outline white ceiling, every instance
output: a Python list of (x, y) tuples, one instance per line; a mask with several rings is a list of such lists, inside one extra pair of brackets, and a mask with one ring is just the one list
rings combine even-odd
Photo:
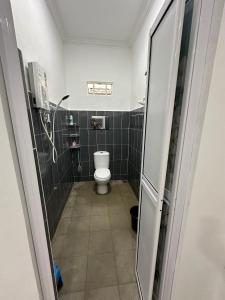
[(136, 33), (150, 6), (151, 0), (46, 0), (62, 36), (65, 41), (89, 41), (102, 43), (104, 42), (121, 44), (125, 44), (129, 43), (135, 33)]

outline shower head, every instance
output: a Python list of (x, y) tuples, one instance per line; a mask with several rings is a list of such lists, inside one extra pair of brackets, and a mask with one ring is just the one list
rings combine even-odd
[(65, 95), (61, 100), (63, 101), (69, 98), (71, 96), (69, 95)]
[(70, 97), (70, 95), (65, 95), (58, 103), (56, 107), (56, 111), (62, 102)]

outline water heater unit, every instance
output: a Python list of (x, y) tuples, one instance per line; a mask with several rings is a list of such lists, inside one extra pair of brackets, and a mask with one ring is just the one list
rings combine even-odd
[(47, 78), (46, 73), (42, 67), (36, 62), (32, 62), (28, 63), (28, 68), (30, 84), (31, 91), (32, 95), (32, 99), (34, 107), (48, 110), (50, 109), (49, 104), (47, 86)]

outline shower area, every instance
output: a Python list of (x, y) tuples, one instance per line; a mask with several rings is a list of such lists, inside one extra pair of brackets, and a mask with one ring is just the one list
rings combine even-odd
[[(52, 267), (59, 266), (64, 286), (55, 286), (60, 299), (67, 299), (71, 296), (81, 300), (84, 295), (89, 299), (102, 299), (109, 295), (110, 299), (128, 299), (132, 297), (139, 299), (134, 270), (135, 262), (136, 233), (132, 230), (130, 212), (131, 207), (138, 205), (138, 200), (141, 164), (141, 149), (144, 115), (144, 109), (140, 108), (132, 111), (124, 111), (70, 110), (66, 108), (69, 95), (65, 96), (55, 104), (50, 101), (46, 107), (39, 108), (37, 102), (32, 74), (32, 69), (35, 65), (24, 63), (22, 53), (19, 49), (21, 67), (26, 95), (27, 107), (33, 144), (37, 171), (43, 211), (46, 227), (46, 234), (49, 239), (49, 245), (52, 250)], [(110, 156), (109, 168), (111, 173), (111, 177), (108, 194), (98, 195), (94, 178), (94, 155), (95, 151), (108, 151)], [(93, 127), (93, 118), (105, 117), (106, 128), (102, 130)], [(47, 79), (43, 70), (44, 77), (43, 86), (47, 88)]]
[[(31, 93), (28, 93), (27, 101), (34, 145), (37, 149), (38, 155), (36, 161), (39, 178), (40, 189), (42, 191), (43, 203), (46, 207), (50, 237), (53, 238), (56, 229), (72, 188), (75, 183), (94, 181), (94, 152), (99, 151), (108, 151), (110, 154), (110, 165), (111, 179), (115, 181), (128, 182), (137, 200), (139, 191), (141, 160), (141, 146), (143, 126), (143, 108), (129, 112), (93, 111), (71, 111), (59, 106), (56, 113), (56, 106), (52, 103), (46, 118), (46, 111), (40, 111), (32, 106), (32, 98)], [(93, 130), (90, 125), (90, 116), (100, 115), (108, 117), (109, 127), (107, 130)], [(50, 135), (54, 136), (54, 147), (50, 139)], [(54, 135), (52, 129), (54, 117)]]
[[(74, 110), (75, 102), (71, 105), (69, 94), (54, 102), (44, 102), (47, 92), (47, 77), (44, 71), (34, 63), (24, 63), (21, 50), (19, 51), (30, 124), (33, 146), (37, 150), (35, 158), (46, 228), (46, 234), (49, 239), (49, 246), (52, 252), (52, 267), (59, 267), (63, 281), (60, 285), (56, 281), (55, 290), (61, 300), (72, 299), (91, 299), (135, 300), (139, 299), (135, 273), (136, 232), (132, 231), (130, 211), (133, 206), (138, 206), (141, 166), (143, 127), (145, 107), (129, 110), (96, 110), (94, 105), (89, 104), (91, 95), (87, 95), (85, 99), (86, 110)], [(159, 293), (170, 203), (169, 195), (173, 182), (173, 175), (182, 103), (183, 90), (190, 32), (185, 29), (190, 27), (192, 7), (189, 3), (186, 9), (177, 86), (169, 157), (163, 208), (156, 266), (153, 298), (157, 299)], [(109, 153), (109, 167), (111, 178), (108, 187), (108, 193), (99, 196), (96, 189), (94, 155), (98, 151), (105, 151)], [(44, 104), (40, 107), (37, 101), (37, 92), (34, 80), (35, 68), (40, 68), (39, 73), (41, 77), (41, 91)], [(75, 92), (71, 85), (73, 99)], [(113, 100), (108, 97), (107, 102)], [(98, 98), (92, 98), (94, 102)]]

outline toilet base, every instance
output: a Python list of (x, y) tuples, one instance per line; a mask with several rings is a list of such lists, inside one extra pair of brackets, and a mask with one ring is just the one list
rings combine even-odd
[(108, 193), (108, 185), (106, 184), (97, 184), (97, 193), (100, 194), (104, 194)]

